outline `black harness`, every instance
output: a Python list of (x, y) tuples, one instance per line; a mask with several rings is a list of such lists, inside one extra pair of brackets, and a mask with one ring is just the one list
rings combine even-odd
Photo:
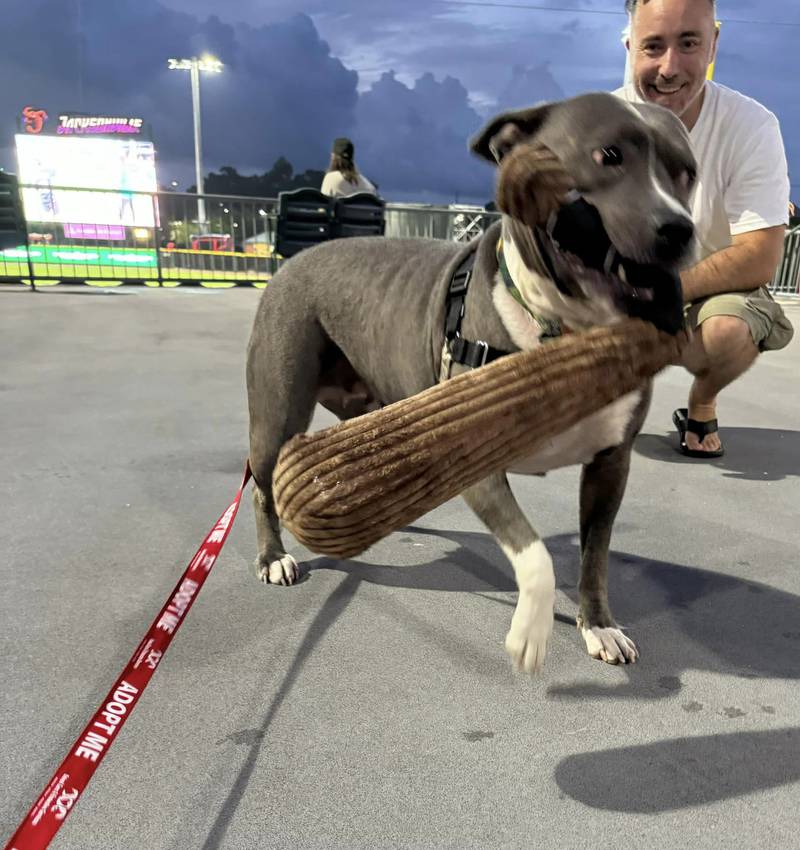
[(461, 322), (464, 316), (466, 296), (474, 265), (476, 252), (472, 251), (462, 261), (456, 269), (449, 282), (445, 305), (445, 340), (442, 359), (442, 373), (447, 372), (445, 377), (449, 377), (449, 367), (452, 362), (476, 368), (512, 352), (495, 348), (482, 340), (471, 342), (462, 337), (460, 331)]

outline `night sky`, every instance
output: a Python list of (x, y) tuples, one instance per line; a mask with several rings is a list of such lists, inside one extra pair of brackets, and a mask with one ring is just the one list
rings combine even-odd
[[(492, 195), (492, 169), (467, 153), (466, 141), (494, 111), (621, 85), (625, 57), (619, 34), (626, 23), (622, 0), (571, 0), (505, 3), (436, 2), (421, 0), (239, 0), (221, 5), (217, 0), (2, 0), (2, 45), (0, 63), (0, 167), (16, 171), (13, 146), (16, 118), (24, 105), (43, 107), (52, 117), (67, 111), (143, 116), (153, 128), (162, 185), (176, 179), (183, 189), (194, 181), (189, 73), (167, 70), (167, 58), (213, 53), (227, 65), (223, 74), (202, 77), (204, 171), (230, 164), (243, 173), (265, 172), (281, 154), (299, 170), (327, 167), (331, 139), (342, 134), (353, 138), (357, 164), (389, 200), (485, 202)], [(718, 0), (718, 14), (723, 23), (715, 80), (757, 98), (780, 118), (789, 162), (793, 198), (800, 199), (800, 95), (797, 70), (800, 51), (800, 2), (796, 0)]]

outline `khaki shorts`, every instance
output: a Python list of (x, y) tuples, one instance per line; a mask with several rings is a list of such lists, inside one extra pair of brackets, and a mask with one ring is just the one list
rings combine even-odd
[(687, 322), (693, 330), (712, 316), (724, 315), (738, 317), (747, 323), (753, 340), (760, 351), (777, 350), (785, 347), (793, 337), (794, 331), (792, 325), (779, 304), (775, 301), (766, 287), (761, 287), (755, 290), (717, 294), (686, 305), (684, 311)]

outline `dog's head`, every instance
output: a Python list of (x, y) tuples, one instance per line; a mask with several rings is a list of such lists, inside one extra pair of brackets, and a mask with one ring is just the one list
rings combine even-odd
[(595, 93), (496, 116), (471, 141), (472, 152), (498, 164), (497, 205), (507, 215), (510, 231), (525, 260), (526, 248), (534, 243), (562, 297), (586, 301), (599, 296), (612, 301), (623, 314), (638, 315), (673, 333), (682, 327), (682, 303), (677, 269), (689, 256), (695, 234), (689, 211), (689, 199), (697, 172), (685, 126), (668, 110), (651, 104), (631, 105), (611, 94)]

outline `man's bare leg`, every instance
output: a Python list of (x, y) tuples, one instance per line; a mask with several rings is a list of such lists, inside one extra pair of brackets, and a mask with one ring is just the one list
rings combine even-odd
[[(706, 421), (716, 418), (716, 403), (719, 392), (739, 377), (753, 364), (759, 353), (746, 322), (734, 316), (710, 316), (696, 329), (691, 343), (684, 352), (683, 364), (695, 377), (690, 391), (688, 405), (688, 417), (700, 421)], [(701, 444), (699, 436), (687, 431), (685, 437), (687, 449), (701, 451), (716, 451), (722, 446), (718, 433), (708, 434)]]

